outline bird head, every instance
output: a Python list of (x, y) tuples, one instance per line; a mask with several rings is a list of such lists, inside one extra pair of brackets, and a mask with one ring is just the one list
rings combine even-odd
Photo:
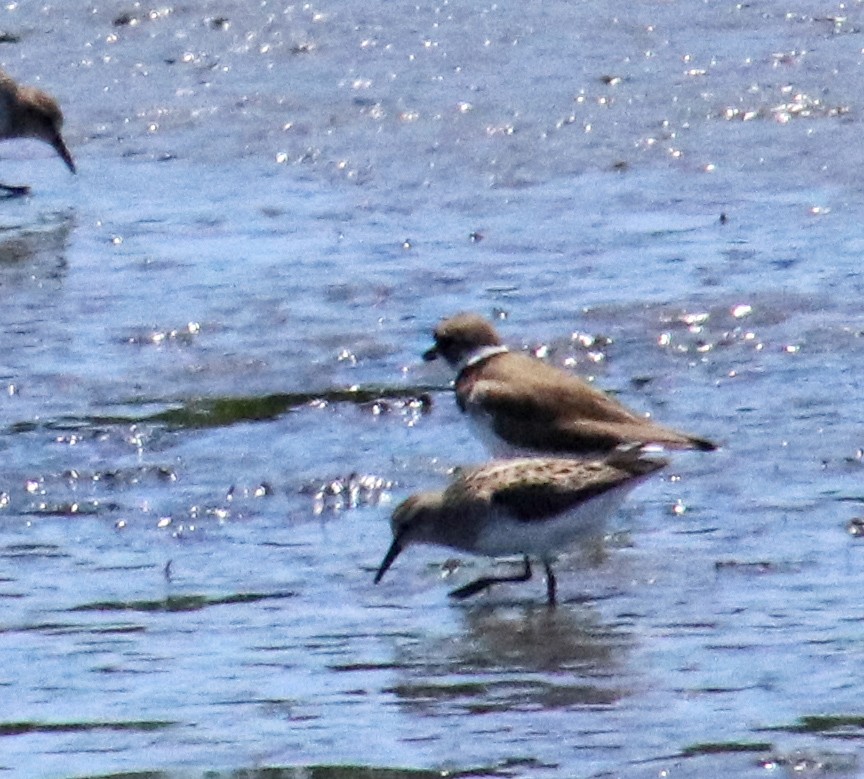
[(424, 353), (423, 360), (430, 361), (442, 357), (453, 367), (457, 366), (479, 350), (488, 347), (500, 346), (502, 342), (494, 327), (481, 316), (471, 313), (460, 313), (439, 323), (434, 332), (434, 345)]
[(408, 498), (395, 509), (391, 518), (393, 540), (379, 567), (374, 580), (377, 584), (404, 548), (413, 543), (423, 543), (433, 539), (432, 529), (435, 519), (435, 511), (440, 501), (440, 493), (419, 493)]
[(40, 140), (49, 144), (58, 154), (72, 173), (76, 172), (75, 163), (61, 135), (63, 115), (56, 101), (44, 92), (35, 88), (27, 87), (19, 89), (19, 110), (16, 124), (19, 135)]

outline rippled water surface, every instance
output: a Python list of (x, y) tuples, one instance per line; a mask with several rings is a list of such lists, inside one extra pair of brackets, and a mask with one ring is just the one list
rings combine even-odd
[[(192, 0), (182, 5), (10, 3), (0, 11), (0, 60), (11, 73), (58, 96), (80, 175), (72, 178), (48, 148), (31, 142), (3, 144), (2, 181), (32, 184), (32, 197), (0, 202), (0, 774), (25, 777), (145, 776), (492, 777), (857, 776), (864, 770), (861, 667), (864, 660), (864, 521), (864, 378), (862, 124), (864, 105), (864, 9), (860, 2), (771, 2), (283, 3)], [(445, 368), (419, 360), (437, 319), (465, 308), (495, 318), (506, 341), (591, 377), (629, 405), (722, 443), (716, 454), (675, 454), (671, 468), (636, 490), (614, 522), (603, 555), (559, 560), (560, 607), (549, 611), (539, 579), (454, 605), (445, 594), (492, 564), (439, 549), (410, 549), (376, 587), (371, 578), (390, 540), (389, 513), (406, 494), (445, 485), (450, 468), (486, 457), (456, 410)]]

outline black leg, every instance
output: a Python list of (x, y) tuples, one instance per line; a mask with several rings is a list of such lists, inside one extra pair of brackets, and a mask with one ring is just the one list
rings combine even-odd
[(550, 607), (554, 607), (556, 604), (556, 579), (551, 567), (547, 561), (544, 561), (547, 587), (547, 602)]
[(0, 183), (0, 190), (9, 198), (14, 197), (27, 196), (30, 192), (30, 186), (18, 186), (8, 185)]
[(507, 583), (524, 582), (530, 580), (532, 576), (532, 572), (529, 559), (526, 554), (524, 558), (524, 568), (521, 573), (513, 576), (505, 577), (482, 577), (464, 586), (450, 592), (448, 596), (457, 599), (465, 599), (482, 591), (495, 584), (502, 583)]

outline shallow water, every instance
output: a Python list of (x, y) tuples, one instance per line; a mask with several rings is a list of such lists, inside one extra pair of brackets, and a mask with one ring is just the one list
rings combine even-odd
[[(129, 3), (68, 10), (19, 4), (1, 10), (4, 67), (59, 97), (80, 175), (71, 178), (46, 146), (5, 143), (2, 180), (33, 185), (33, 197), (0, 204), (0, 454), (0, 768), (9, 776), (204, 775), (425, 777), (445, 771), (470, 776), (857, 776), (861, 770), (864, 547), (847, 526), (862, 514), (864, 352), (861, 107), (864, 103), (861, 3), (721, 3), (335, 4), (246, 4), (227, 1), (156, 7)], [(371, 578), (389, 542), (389, 512), (408, 493), (445, 485), (449, 468), (486, 457), (456, 410), (445, 369), (419, 361), (437, 319), (464, 308), (497, 318), (504, 338), (589, 376), (633, 407), (723, 443), (716, 454), (677, 454), (666, 473), (637, 489), (616, 519), (601, 560), (565, 556), (556, 567), (563, 604), (549, 612), (540, 580), (454, 605), (445, 593), (490, 564), (435, 549), (410, 549), (376, 588)]]

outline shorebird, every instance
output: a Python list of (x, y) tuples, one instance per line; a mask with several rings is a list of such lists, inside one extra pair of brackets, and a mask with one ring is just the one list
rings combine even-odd
[(607, 518), (619, 507), (629, 491), (646, 478), (666, 465), (665, 460), (642, 458), (636, 448), (615, 452), (605, 459), (588, 461), (553, 458), (530, 458), (496, 461), (460, 472), (444, 491), (418, 493), (408, 498), (394, 510), (391, 520), (393, 540), (373, 580), (378, 583), (403, 549), (412, 544), (436, 544), (475, 554), (495, 557), (523, 555), (523, 570), (516, 576), (482, 577), (451, 592), (450, 597), (464, 599), (502, 582), (524, 582), (532, 577), (531, 558), (539, 559), (545, 567), (548, 605), (556, 604), (556, 580), (550, 564), (555, 553), (577, 543), (588, 544), (602, 535)]
[[(20, 85), (6, 73), (0, 70), (0, 140), (23, 138), (31, 138), (43, 141), (51, 146), (61, 158), (72, 173), (76, 172), (75, 163), (61, 135), (63, 116), (58, 104), (50, 95), (39, 89)], [(0, 184), (0, 188), (10, 196), (26, 195), (29, 191), (29, 187)]]
[(471, 313), (462, 313), (442, 321), (434, 331), (434, 346), (422, 355), (426, 361), (442, 356), (456, 371), (456, 403), (473, 424), (475, 431), (493, 455), (499, 457), (532, 454), (578, 457), (594, 457), (605, 454), (622, 445), (655, 445), (669, 449), (715, 450), (716, 445), (708, 440), (661, 425), (631, 411), (586, 381), (524, 353), (510, 351), (503, 343), (493, 326), (481, 316)]

